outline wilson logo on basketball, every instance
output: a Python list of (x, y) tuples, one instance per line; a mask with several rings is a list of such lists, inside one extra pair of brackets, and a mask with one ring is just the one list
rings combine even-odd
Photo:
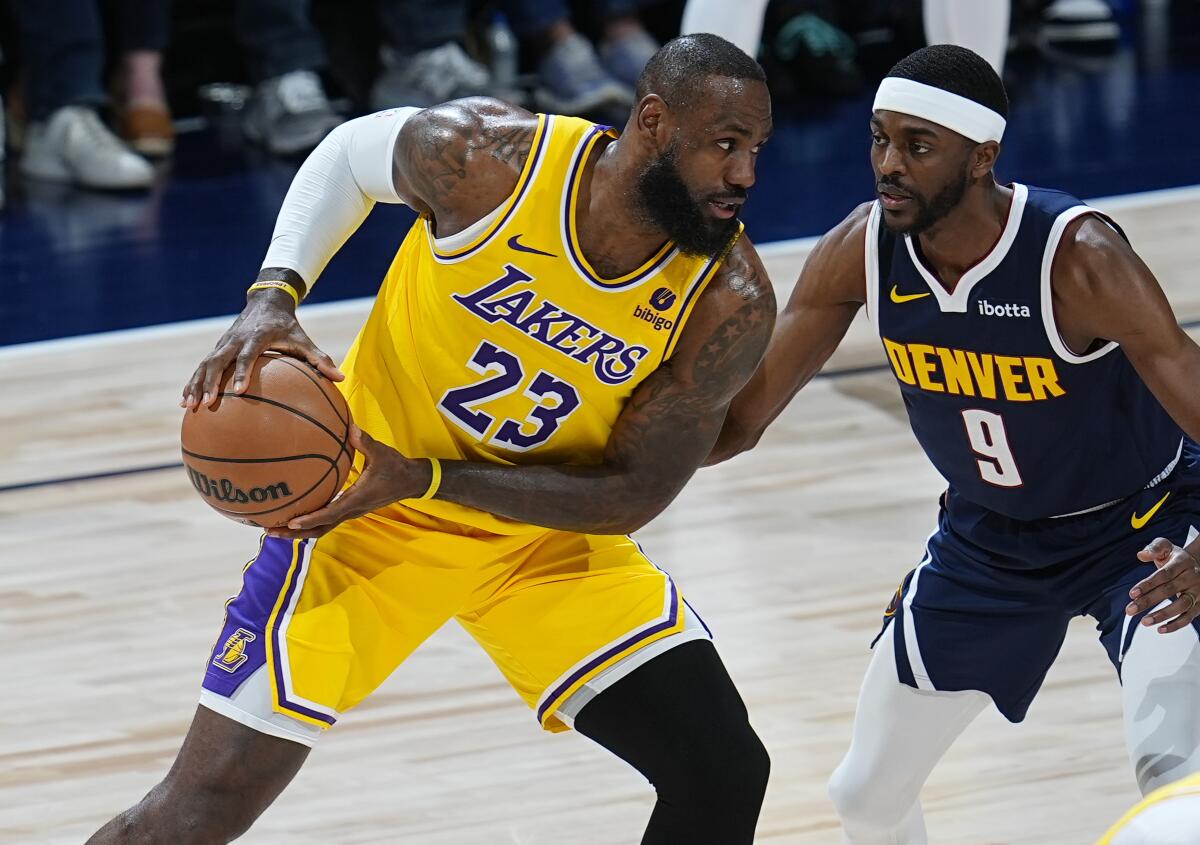
[(238, 504), (245, 504), (251, 502), (259, 503), (287, 498), (293, 495), (286, 482), (282, 481), (263, 487), (255, 487), (247, 491), (237, 487), (229, 478), (211, 479), (205, 474), (189, 467), (188, 473), (195, 489), (207, 499)]

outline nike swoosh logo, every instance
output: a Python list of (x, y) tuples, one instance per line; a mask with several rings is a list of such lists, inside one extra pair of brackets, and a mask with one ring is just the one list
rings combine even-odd
[(1152, 507), (1142, 516), (1138, 516), (1135, 511), (1131, 516), (1131, 526), (1136, 530), (1143, 528), (1150, 520), (1165, 502), (1172, 493), (1168, 492)]
[(513, 250), (550, 257), (557, 258), (558, 256), (554, 254), (532, 247), (519, 243), (520, 233), (509, 238), (507, 242), (508, 246)]
[(912, 294), (899, 294), (897, 285), (893, 285), (890, 294), (891, 301), (895, 303), (900, 304), (914, 300), (920, 299), (932, 295), (928, 292)]

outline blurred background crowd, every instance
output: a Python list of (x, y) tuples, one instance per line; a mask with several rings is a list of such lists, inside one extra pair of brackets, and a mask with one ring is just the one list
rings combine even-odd
[(1010, 50), (1102, 55), (1119, 43), (1121, 14), (1134, 0), (862, 0), (590, 0), (133, 0), (0, 0), (0, 78), (10, 177), (66, 183), (92, 190), (146, 190), (170, 171), (160, 163), (173, 153), (177, 132), (218, 126), (278, 157), (299, 156), (312, 149), (330, 129), (351, 116), (396, 105), (425, 105), (476, 94), (500, 97), (539, 111), (582, 115), (621, 126), (634, 99), (634, 81), (659, 44), (683, 31), (718, 31), (758, 57), (766, 68), (778, 110), (801, 110), (813, 102), (855, 96), (880, 77), (894, 60), (926, 42), (956, 40), (956, 20), (940, 21), (938, 5), (976, 8), (967, 42), (1001, 69)]
[[(682, 32), (715, 31), (759, 57), (774, 97), (775, 134), (759, 158), (757, 181), (742, 216), (758, 244), (821, 234), (873, 193), (867, 124), (874, 88), (895, 61), (926, 43), (957, 43), (973, 48), (1003, 72), (1012, 104), (1000, 170), (1001, 178), (1061, 188), (1087, 199), (1193, 185), (1200, 112), (1189, 107), (1200, 84), (1200, 0), (507, 0), (0, 0), (0, 96), (7, 138), (7, 205), (0, 214), (0, 346), (234, 313), (269, 241), (277, 210), (302, 159), (335, 125), (358, 115), (396, 105), (423, 105), (472, 94), (493, 94), (535, 110), (575, 114), (623, 127), (638, 73), (657, 45)], [(414, 214), (400, 205), (377, 208), (329, 266), (309, 303), (372, 296)]]

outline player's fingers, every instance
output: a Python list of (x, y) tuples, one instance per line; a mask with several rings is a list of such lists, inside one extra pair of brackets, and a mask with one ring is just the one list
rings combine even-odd
[(1159, 625), (1158, 633), (1169, 633), (1182, 627), (1194, 619), (1196, 615), (1196, 601), (1191, 593), (1182, 595), (1167, 605), (1143, 617), (1141, 624), (1144, 626)]
[(1178, 568), (1169, 567), (1169, 561), (1161, 566), (1153, 573), (1137, 583), (1130, 590), (1130, 597), (1136, 599), (1173, 579), (1178, 573)]
[(206, 406), (211, 406), (218, 396), (221, 381), (224, 373), (232, 362), (233, 357), (231, 353), (226, 353), (218, 356), (212, 356), (205, 362), (203, 380), (200, 387), (201, 396), (199, 405)]
[(343, 521), (363, 515), (372, 509), (366, 504), (372, 499), (372, 480), (366, 469), (356, 482), (341, 492), (335, 499), (316, 511), (293, 518), (286, 525), (291, 530), (307, 530), (323, 527), (330, 528)]
[(368, 457), (379, 450), (379, 443), (368, 433), (360, 428), (352, 422), (350, 428), (350, 433), (349, 442), (357, 451), (361, 452)]
[(236, 358), (236, 363), (232, 380), (233, 392), (239, 394), (244, 393), (247, 387), (252, 368), (255, 362), (265, 350), (261, 344), (255, 343), (245, 343), (238, 352)]
[(205, 369), (205, 364), (202, 362), (195, 370), (183, 390), (181, 406), (194, 411), (203, 393), (202, 388), (203, 376)]
[(270, 536), (286, 540), (315, 539), (319, 538), (327, 533), (333, 526), (323, 526), (319, 528), (307, 530), (292, 530), (285, 526), (283, 527), (269, 529), (266, 533)]
[(307, 361), (321, 372), (327, 378), (333, 381), (341, 381), (345, 379), (344, 373), (339, 369), (333, 358), (309, 342), (305, 356)]
[(1160, 562), (1165, 563), (1170, 556), (1172, 552), (1176, 547), (1172, 542), (1162, 537), (1158, 537), (1147, 545), (1143, 550), (1138, 553), (1138, 558), (1144, 562)]
[[(1176, 582), (1170, 575), (1177, 575), (1178, 571), (1172, 572), (1164, 568), (1138, 584), (1131, 593), (1135, 590), (1140, 590), (1139, 594), (1126, 608), (1127, 615), (1132, 616), (1150, 609), (1165, 600), (1171, 599), (1187, 586)], [(1151, 581), (1155, 582), (1152, 586)]]
[(293, 356), (304, 360), (319, 371), (327, 378), (334, 381), (342, 381), (345, 377), (331, 357), (320, 349), (298, 327), (289, 338), (275, 347)]

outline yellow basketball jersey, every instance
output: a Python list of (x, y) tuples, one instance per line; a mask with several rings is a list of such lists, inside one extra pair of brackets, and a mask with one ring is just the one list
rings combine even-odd
[(1119, 833), (1127, 827), (1144, 811), (1151, 807), (1175, 798), (1200, 794), (1200, 774), (1193, 774), (1155, 790), (1127, 812), (1101, 839), (1097, 841), (1096, 845), (1108, 845), (1114, 841)]
[[(512, 195), (491, 214), (460, 234), (436, 239), (430, 219), (422, 218), (413, 225), (392, 263), (372, 311), (347, 357), (343, 387), (357, 425), (409, 456), (519, 464), (599, 464), (615, 421), (634, 389), (670, 355), (697, 299), (721, 261), (684, 255), (668, 243), (644, 265), (619, 279), (603, 279), (590, 267), (579, 246), (575, 222), (578, 185), (590, 152), (612, 131), (577, 118), (540, 114), (531, 150)], [(523, 533), (534, 528), (447, 501), (407, 501), (404, 506), (496, 533)]]

